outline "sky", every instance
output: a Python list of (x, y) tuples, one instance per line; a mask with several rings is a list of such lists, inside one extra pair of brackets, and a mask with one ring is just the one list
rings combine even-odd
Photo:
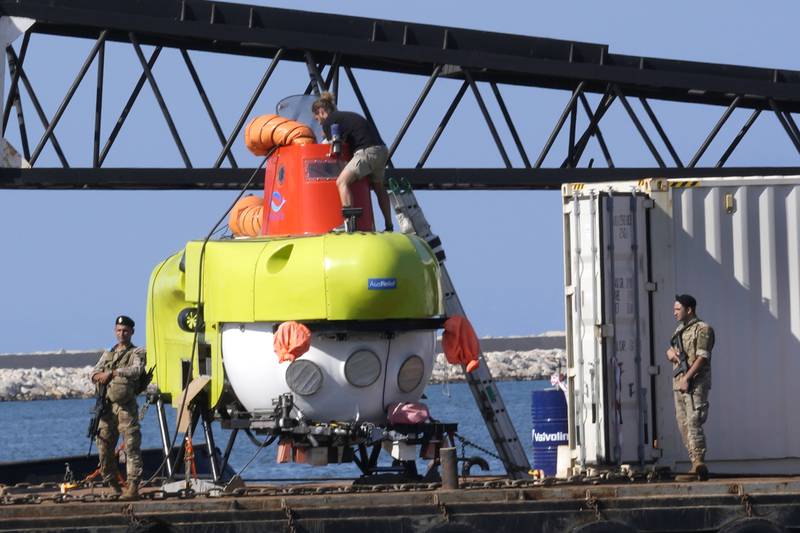
[[(134, 341), (144, 345), (146, 290), (151, 270), (159, 261), (181, 249), (187, 240), (202, 238), (235, 197), (235, 192), (175, 191), (0, 191), (0, 243), (0, 354), (62, 349), (94, 349), (113, 344), (113, 319), (118, 314), (130, 314), (139, 324)], [(607, 44), (611, 53), (800, 70), (795, 39), (800, 4), (789, 1), (762, 1), (756, 14), (750, 1), (697, 1), (531, 2), (500, 0), (482, 3), (452, 0), (391, 2), (300, 0), (253, 2), (260, 5), (343, 14)], [(435, 233), (441, 235), (448, 258), (447, 266), (467, 312), (481, 336), (529, 335), (564, 328), (563, 263), (561, 199), (559, 192), (430, 191), (417, 194)], [(210, 166), (220, 148), (177, 51), (166, 50), (153, 71), (196, 166)], [(104, 166), (179, 166), (180, 159), (149, 88), (145, 87)], [(232, 128), (267, 64), (261, 59), (191, 53), (226, 134)], [(52, 116), (93, 42), (34, 35), (25, 66), (48, 116)], [(472, 96), (468, 93), (426, 166), (499, 168), (501, 161)], [(358, 71), (357, 76), (384, 139), (390, 143), (427, 79)], [(500, 86), (530, 157), (537, 155), (569, 96), (566, 92)], [(93, 65), (55, 132), (73, 166), (88, 166), (91, 159), (95, 69)], [(722, 108), (651, 102), (682, 158), (687, 160), (722, 113)], [(796, 153), (774, 117), (759, 119), (728, 165), (796, 165)], [(107, 49), (103, 139), (108, 135), (141, 70), (130, 46), (110, 44)], [(437, 84), (393, 160), (398, 167), (413, 166), (459, 85), (448, 79)], [(656, 166), (645, 146), (617, 103), (600, 125), (618, 166)], [(251, 115), (271, 113), (280, 98), (302, 92), (308, 79), (303, 65), (282, 63)], [(746, 118), (747, 112), (737, 110), (711, 150), (724, 148)], [(25, 92), (25, 114), (33, 145), (43, 133)], [(233, 149), (240, 166), (256, 166), (259, 160), (246, 152), (240, 139)], [(339, 108), (360, 111), (350, 89), (343, 82)], [(52, 149), (48, 146), (36, 166), (59, 166)], [(6, 137), (13, 145), (21, 146), (13, 116)], [(583, 160), (603, 161), (593, 142)], [(496, 111), (488, 86), (481, 87), (485, 100)], [(520, 158), (507, 141), (512, 161), (519, 167)], [(508, 132), (500, 125), (501, 135), (508, 141)]]

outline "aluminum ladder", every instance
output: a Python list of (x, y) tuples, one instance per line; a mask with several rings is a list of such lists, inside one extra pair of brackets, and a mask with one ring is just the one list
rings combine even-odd
[[(478, 355), (480, 363), (479, 368), (470, 373), (462, 366), (468, 384), (501, 460), (509, 476), (514, 479), (522, 479), (530, 477), (530, 465), (526, 454), (484, 357), (482, 353)], [(441, 270), (442, 286), (446, 316), (467, 316), (453, 285), (444, 262), (446, 258), (441, 241), (437, 235), (433, 233), (409, 183), (402, 177), (399, 181), (394, 179), (389, 180), (388, 192), (401, 231), (406, 234), (415, 234), (424, 240), (434, 252)]]

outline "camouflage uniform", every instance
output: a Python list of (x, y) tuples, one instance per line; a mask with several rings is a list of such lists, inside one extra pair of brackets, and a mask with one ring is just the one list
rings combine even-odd
[(706, 420), (708, 415), (709, 404), (708, 397), (711, 386), (711, 370), (710, 363), (713, 340), (713, 332), (708, 324), (694, 316), (686, 325), (680, 324), (675, 331), (675, 336), (680, 333), (690, 369), (697, 357), (706, 358), (706, 362), (690, 382), (690, 392), (684, 393), (679, 390), (679, 382), (683, 378), (683, 374), (673, 378), (674, 401), (677, 421), (685, 447), (693, 464), (704, 463), (706, 451), (706, 438), (702, 427)]
[(136, 397), (136, 389), (145, 367), (145, 350), (132, 344), (126, 347), (118, 345), (104, 352), (95, 367), (92, 374), (116, 370), (117, 375), (108, 384), (106, 396), (111, 405), (100, 419), (97, 443), (103, 480), (108, 483), (115, 484), (118, 476), (118, 466), (115, 454), (115, 448), (120, 432), (124, 438), (128, 481), (140, 481), (143, 465), (141, 454), (141, 436)]

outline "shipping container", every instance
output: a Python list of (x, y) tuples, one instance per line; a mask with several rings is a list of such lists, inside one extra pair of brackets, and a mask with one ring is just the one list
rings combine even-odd
[(705, 425), (708, 468), (717, 473), (800, 473), (800, 411), (796, 406), (800, 375), (800, 176), (697, 179), (693, 180), (646, 179), (636, 182), (565, 185), (562, 189), (564, 222), (565, 283), (569, 402), (569, 442), (573, 466), (634, 464), (667, 466), (682, 471), (690, 465), (676, 425), (672, 386), (672, 365), (664, 356), (676, 324), (671, 312), (676, 294), (687, 293), (697, 297), (697, 315), (715, 328), (716, 342), (711, 359), (712, 381), (709, 418)]

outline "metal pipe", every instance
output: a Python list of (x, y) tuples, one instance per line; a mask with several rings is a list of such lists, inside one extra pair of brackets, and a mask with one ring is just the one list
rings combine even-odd
[[(106, 157), (136, 100), (143, 87), (146, 80), (146, 74), (142, 72), (131, 94), (115, 124), (99, 156), (98, 167), (101, 167)], [(163, 47), (159, 46), (154, 49), (148, 62), (148, 66), (152, 69)]]
[(230, 435), (229, 439), (222, 457), (222, 461), (220, 467), (220, 474), (224, 473), (225, 470), (228, 465), (229, 458), (231, 454), (233, 446), (239, 431), (239, 428), (234, 428)]
[(408, 115), (401, 126), (396, 136), (389, 149), (389, 156), (391, 157), (395, 152), (399, 144), (410, 126), (410, 125), (430, 91), (434, 83), (438, 77), (442, 69), (442, 65), (437, 65), (426, 83)]
[[(613, 102), (616, 96), (610, 95), (606, 92), (601, 99), (595, 112), (593, 114), (584, 93), (580, 95), (581, 102), (584, 106), (590, 122), (586, 129), (577, 143), (571, 158), (568, 154), (562, 164), (562, 168), (567, 166), (576, 167), (592, 135), (597, 131), (599, 132), (599, 122), (603, 117)], [(608, 163), (611, 159), (601, 135), (598, 140), (603, 141), (601, 145)], [(613, 167), (613, 162), (608, 166)]]
[(768, 100), (770, 106), (773, 110), (776, 116), (786, 132), (798, 152), (800, 153), (800, 140), (794, 134), (782, 113), (782, 112), (775, 102), (771, 99)]
[(104, 42), (99, 51), (98, 59), (97, 78), (96, 92), (95, 113), (94, 133), (93, 138), (93, 167), (97, 169), (99, 162), (99, 151), (100, 137), (103, 95), (105, 43)]
[(638, 97), (644, 109), (660, 136), (668, 151), (678, 167), (683, 168), (683, 164), (665, 132), (650, 105), (644, 97)]
[(534, 165), (534, 168), (540, 168), (562, 127), (570, 111), (573, 107), (579, 95), (582, 93), (585, 82), (581, 81), (576, 87), (550, 135)]
[(508, 127), (522, 159), (525, 168), (531, 168), (530, 162), (525, 151), (507, 108), (498, 87), (496, 83), (492, 81), (490, 85), (503, 115), (506, 121)]
[[(8, 94), (9, 101), (13, 102), (13, 106), (15, 107), (18, 121), (23, 152), (26, 161), (30, 158), (30, 153), (26, 126), (18, 88)], [(9, 72), (13, 75), (19, 72), (15, 67), (10, 54), (7, 53), (7, 59), (9, 67)]]
[(202, 426), (204, 434), (206, 446), (208, 451), (211, 470), (212, 479), (215, 483), (219, 481), (221, 476), (217, 466), (217, 452), (212, 431), (207, 414), (204, 413), (202, 417)]
[[(222, 146), (224, 146), (226, 141), (219, 122), (197, 72), (186, 49), (181, 48), (180, 52), (189, 71), (197, 90), (212, 123), (214, 129)], [(232, 168), (239, 168), (232, 153), (228, 152), (228, 159), (231, 164)]]
[[(48, 128), (49, 122), (26, 74), (23, 67), (19, 63), (12, 47), (7, 49), (10, 60), (20, 72), (20, 78), (30, 97), (39, 118), (44, 128)], [(69, 165), (59, 144), (54, 131), (50, 137), (51, 143), (61, 163), (64, 168), (69, 168)], [(29, 153), (26, 159), (30, 160)], [(27, 136), (25, 142), (27, 144)]]
[(744, 136), (761, 113), (761, 109), (755, 109), (730, 144), (716, 165), (717, 168), (722, 167), (738, 145)]
[[(338, 104), (338, 69), (340, 61), (340, 54), (336, 53), (332, 60), (327, 73), (324, 80), (326, 88), (331, 91), (334, 98), (334, 103)], [(334, 77), (337, 79), (337, 86), (335, 90), (331, 88)]]
[(465, 69), (463, 72), (466, 79), (469, 83), (477, 102), (486, 122), (495, 143), (505, 164), (506, 168), (513, 168), (504, 147), (483, 99), (473, 78), (469, 71)]
[(30, 164), (32, 167), (38, 158), (48, 139), (57, 125), (76, 90), (89, 68), (99, 50), (100, 46), (104, 43), (107, 34), (107, 30), (103, 30), (91, 50), (81, 67), (78, 74), (72, 83), (43, 136), (31, 155)]
[(307, 68), (312, 85), (312, 90), (314, 94), (318, 95), (323, 91), (327, 91), (327, 86), (321, 75), (310, 51), (305, 51), (304, 55)]
[(162, 450), (164, 454), (165, 464), (167, 471), (167, 477), (172, 479), (173, 473), (173, 468), (171, 460), (171, 453), (168, 428), (164, 408), (164, 403), (159, 393), (159, 395), (156, 403), (157, 409), (157, 416), (160, 434), (161, 438)]
[[(614, 166), (613, 161), (599, 126), (599, 122), (602, 116), (595, 120), (595, 134), (602, 151), (608, 167), (613, 168)], [(600, 109), (598, 105), (598, 110), (593, 113), (592, 112), (585, 94), (581, 94), (580, 99), (585, 111), (590, 118), (590, 121), (596, 116)], [(603, 115), (613, 102), (615, 97), (613, 95), (609, 97), (606, 93), (600, 103), (604, 102), (605, 98), (611, 98), (603, 108)], [(579, 161), (583, 151), (588, 143), (588, 138), (584, 145), (584, 147), (578, 155), (575, 164)]]
[(442, 468), (441, 476), (442, 480), (442, 489), (449, 490), (459, 489), (457, 468), (456, 449), (450, 447), (440, 448), (440, 461)]
[(791, 115), (791, 113), (787, 111), (783, 111), (783, 115), (795, 137), (800, 142), (800, 131)]
[(143, 54), (137, 38), (133, 32), (129, 32), (129, 38), (133, 46), (141, 65), (144, 70), (152, 90), (164, 117), (186, 167), (192, 169), (192, 165), (181, 140), (180, 136), (169, 112), (165, 102), (151, 71)]
[(273, 73), (284, 53), (284, 49), (280, 48), (276, 53), (262, 78), (235, 126), (217, 159), (214, 164), (214, 168), (219, 168), (223, 160), (230, 149), (235, 139), (238, 135), (247, 117), (254, 106), (269, 79)]
[[(345, 65), (344, 69), (350, 83), (368, 122), (372, 124), (376, 131), (380, 131), (370, 112), (359, 86), (349, 66)], [(393, 164), (390, 157), (387, 163), (387, 167), (393, 168)]]
[[(11, 107), (13, 101), (12, 96), (18, 91), (19, 71), (13, 72), (9, 71), (12, 77), (10, 87), (8, 93), (9, 97), (5, 104), (2, 120), (2, 133), (4, 136), (6, 129)], [(22, 65), (26, 56), (26, 54), (30, 38), (30, 29), (24, 33), (24, 35), (20, 50), (19, 60), (19, 64)], [(12, 48), (10, 44), (7, 48)]]
[(741, 96), (736, 96), (712, 129), (704, 141), (688, 164), (690, 168), (694, 167), (702, 156), (721, 128), (736, 108), (741, 100)]
[(573, 161), (575, 152), (575, 135), (577, 116), (577, 102), (573, 106), (570, 115), (568, 135), (568, 145), (567, 160), (571, 162)]
[(464, 81), (454, 99), (440, 122), (431, 139), (426, 147), (415, 168), (420, 168), (423, 166), (439, 139), (451, 117), (464, 95), (468, 86), (468, 82)]
[(665, 164), (644, 128), (624, 95), (616, 84), (611, 86), (615, 93), (622, 103), (626, 111), (654, 157), (661, 168), (666, 168)]

